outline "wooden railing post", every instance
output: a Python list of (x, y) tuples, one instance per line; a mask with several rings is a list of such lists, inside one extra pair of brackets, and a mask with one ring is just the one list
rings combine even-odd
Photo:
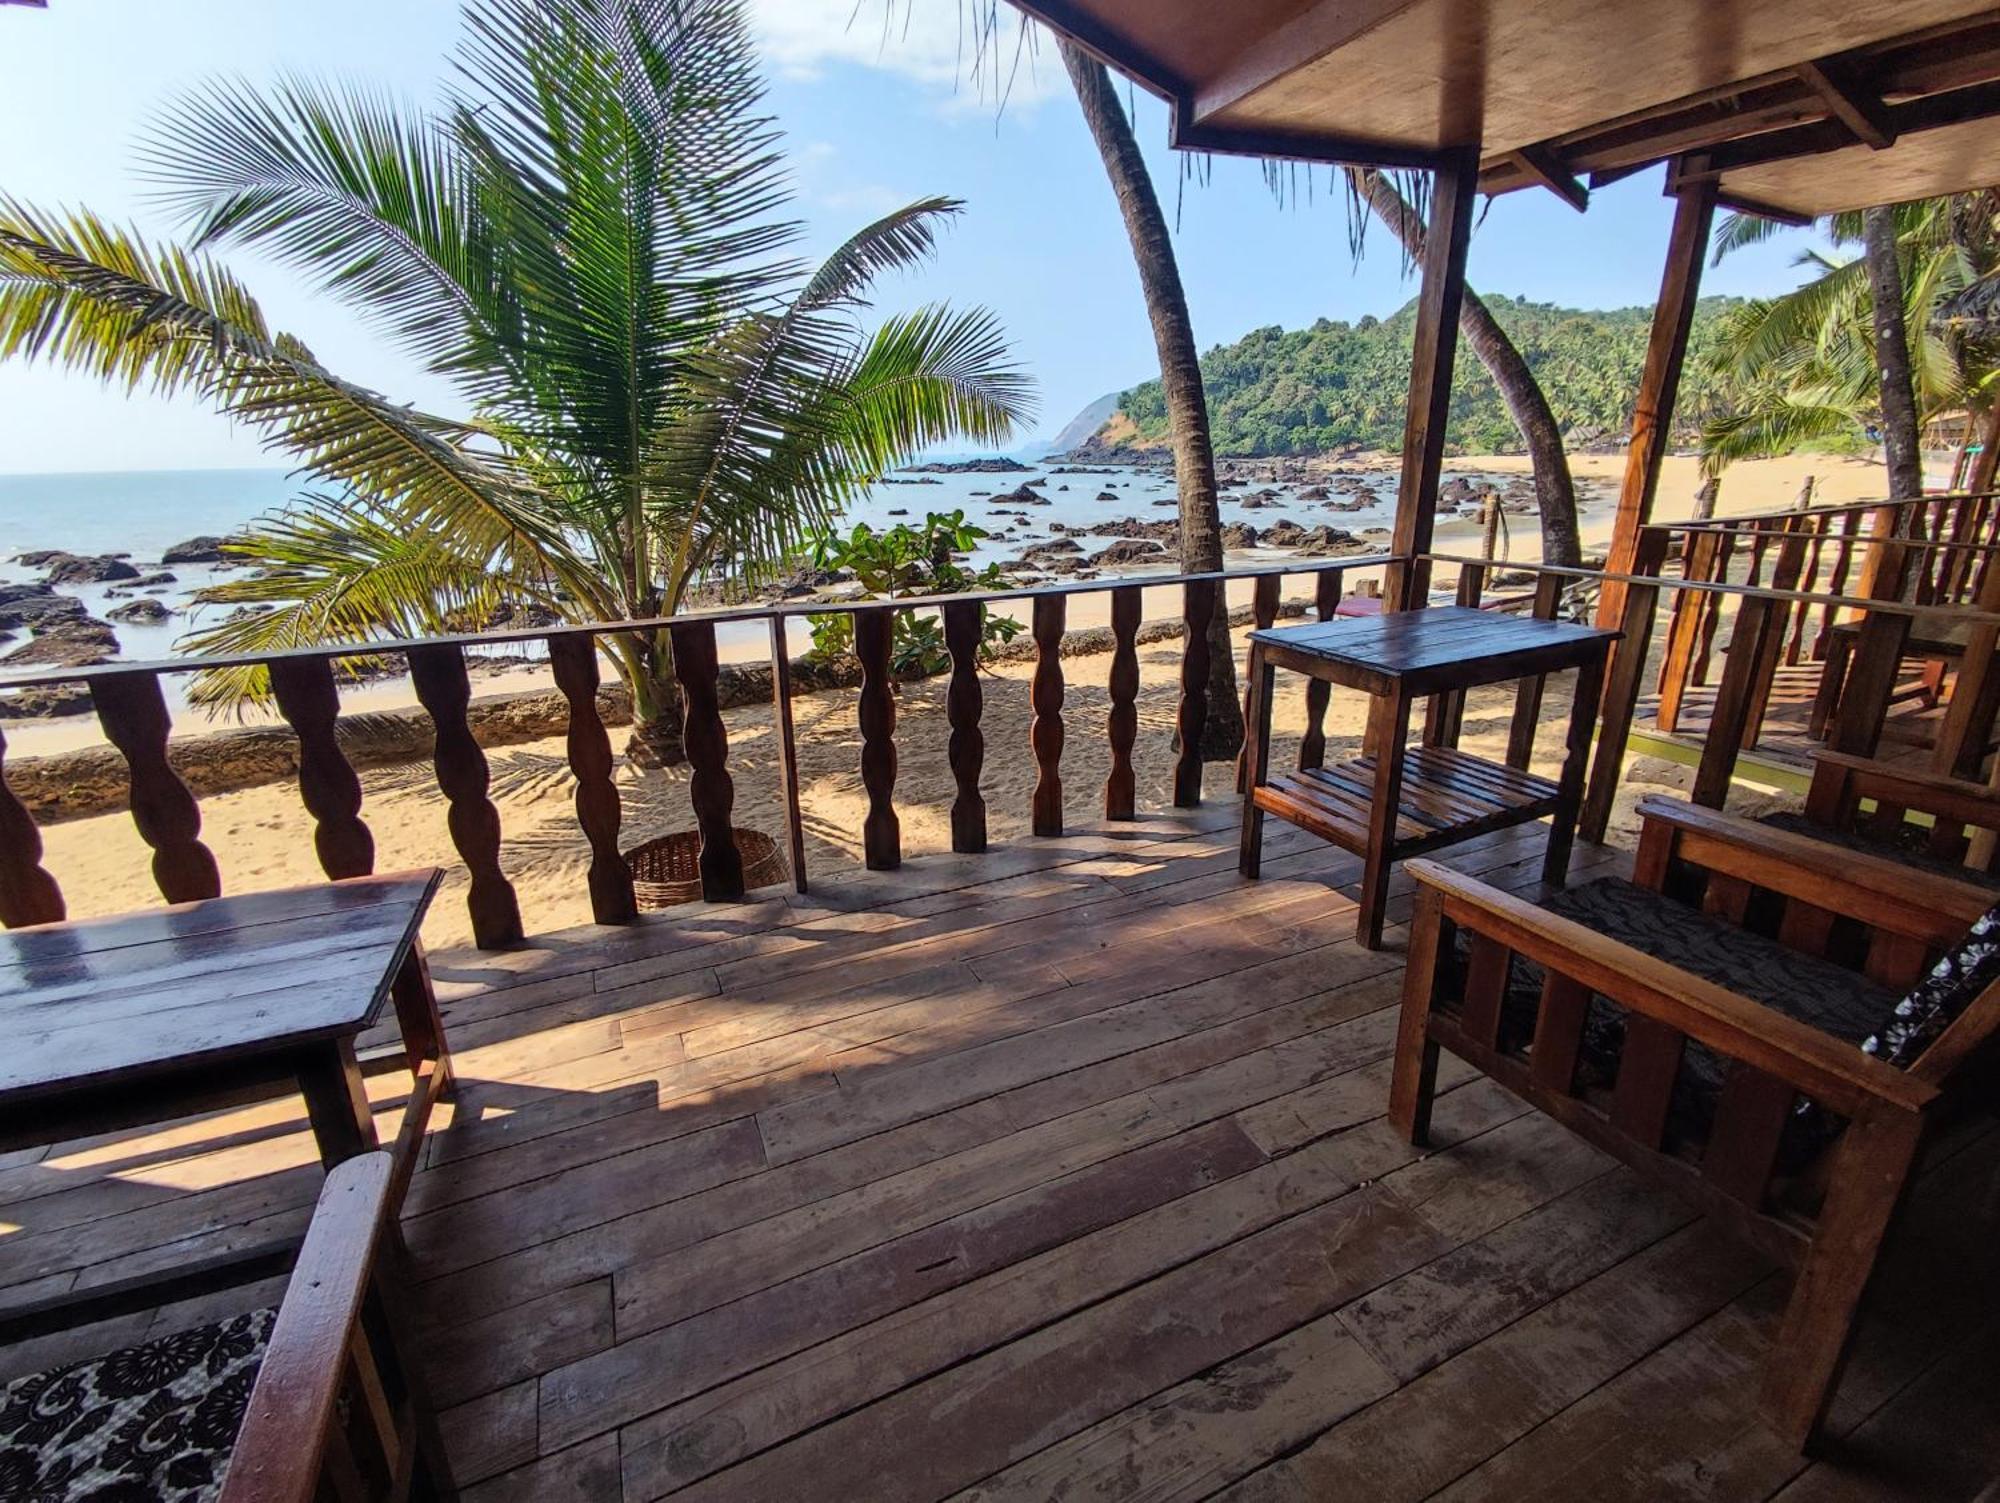
[[(1299, 749), (1299, 768), (1304, 769), (1323, 767), (1325, 753), (1325, 715), (1329, 704), (1331, 684), (1318, 679), (1309, 679), (1306, 685), (1306, 722)], [(1345, 569), (1336, 567), (1322, 570), (1316, 575), (1315, 606), (1318, 621), (1325, 622), (1335, 619), (1342, 596)]]
[(1601, 843), (1607, 830), (1633, 722), (1652, 634), (1659, 593), (1658, 573), (1664, 561), (1668, 534), (1661, 529), (1641, 529), (1633, 572), (1650, 582), (1626, 587), (1619, 624), (1623, 636), (1615, 645), (1600, 711), (1597, 746), (1579, 823), (1579, 835), (1588, 842)]
[(612, 773), (614, 764), (610, 740), (595, 701), (600, 679), (596, 642), (589, 636), (562, 633), (547, 640), (554, 680), (568, 704), (567, 757), (575, 781), (574, 806), (579, 824), (593, 853), (586, 879), (596, 923), (621, 924), (635, 920), (638, 910), (630, 868), (618, 846), (623, 811)]
[(683, 695), (683, 743), (690, 767), (689, 795), (701, 841), (698, 861), (703, 899), (710, 902), (740, 899), (745, 893), (743, 862), (734, 838), (733, 815), (734, 784), (727, 770), (728, 738), (719, 703), (717, 646), (713, 623), (696, 621), (670, 626), (675, 676)]
[(139, 834), (153, 850), (152, 870), (158, 888), (170, 904), (218, 897), (222, 887), (213, 853), (200, 841), (201, 813), (192, 792), (171, 765), (167, 754), (171, 720), (157, 676), (133, 671), (90, 679), (91, 695), (107, 738), (126, 760), (130, 775), (130, 809)]
[(454, 644), (428, 644), (407, 649), (407, 659), (414, 691), (435, 728), (434, 766), (439, 786), (448, 802), (448, 823), (455, 846), (468, 869), (470, 880), (467, 902), (476, 944), (481, 948), (499, 948), (518, 942), (524, 934), (517, 896), (498, 861), (501, 836), (499, 814), (488, 796), (490, 777), (487, 761), (466, 720), (471, 691), (462, 649)]
[[(1782, 657), (1793, 610), (1805, 611), (1804, 603), (1772, 602), (1774, 608), (1769, 614), (1752, 680), (1746, 717), (1740, 733), (1742, 750), (1750, 750), (1760, 737), (1771, 694)], [(1805, 560), (1806, 540), (1804, 533), (1793, 532), (1786, 535), (1780, 545), (1773, 570), (1771, 588), (1780, 591), (1796, 591)]]
[(6, 784), (4, 770), (6, 744), (4, 731), (0, 731), (0, 923), (9, 928), (61, 921), (66, 915), (66, 908), (58, 883), (41, 865), (44, 844), (28, 809)]
[(980, 786), (984, 757), (984, 739), (980, 724), (983, 711), (983, 690), (979, 680), (978, 665), (983, 633), (983, 608), (974, 602), (959, 602), (943, 607), (943, 624), (952, 666), (946, 700), (949, 728), (948, 759), (957, 789), (950, 813), (953, 852), (968, 854), (984, 853), (988, 845), (987, 812)]
[(374, 868), (374, 844), (371, 832), (360, 817), (363, 795), (359, 778), (340, 747), (336, 733), (339, 701), (331, 659), (323, 657), (274, 659), (269, 665), (271, 688), (279, 710), (300, 741), (299, 785), (302, 801), (315, 820), (315, 847), (323, 871), (334, 880), (370, 875)]
[(1136, 780), (1132, 757), (1137, 731), (1136, 699), (1140, 678), (1135, 639), (1142, 615), (1143, 588), (1127, 584), (1111, 591), (1111, 618), (1114, 646), (1108, 689), (1110, 705), (1106, 722), (1111, 764), (1104, 790), (1105, 819), (1126, 822), (1135, 818)]
[[(1505, 762), (1510, 767), (1526, 770), (1531, 762), (1546, 684), (1546, 675), (1536, 675), (1521, 680), (1517, 685), (1515, 706), (1511, 720)], [(1538, 620), (1554, 620), (1560, 605), (1564, 581), (1561, 575), (1543, 574), (1538, 576), (1530, 614)]]
[[(1273, 573), (1256, 576), (1253, 597), (1253, 620), (1255, 629), (1268, 629), (1275, 624), (1280, 598), (1281, 575)], [(1249, 764), (1252, 749), (1248, 736), (1239, 752), (1236, 769), (1236, 787), (1239, 795), (1247, 791)], [(1246, 661), (1243, 715), (1247, 726), (1253, 708), (1254, 690)]]
[(772, 687), (774, 726), (776, 732), (781, 790), (785, 805), (788, 845), (794, 890), (802, 894), (808, 891), (802, 805), (800, 797), (789, 646), (786, 633), (786, 616), (774, 614), (769, 621), (772, 660)]
[[(1908, 614), (1871, 609), (1865, 613), (1857, 632), (1852, 658), (1828, 743), (1833, 750), (1860, 756), (1873, 755), (1879, 741), (1912, 625)], [(1921, 527), (1916, 503), (1904, 502), (1877, 507), (1871, 517), (1871, 539), (1856, 592), (1869, 600), (1900, 600), (1908, 574), (1911, 550), (1904, 530)]]
[(1778, 602), (1757, 596), (1741, 597), (1715, 698), (1715, 704), (1690, 798), (1692, 802), (1714, 808), (1723, 808), (1739, 753), (1754, 744), (1754, 730), (1761, 710), (1757, 691), (1761, 673), (1783, 631), (1784, 617)]
[(895, 741), (896, 705), (890, 676), (894, 607), (885, 606), (859, 610), (854, 619), (855, 651), (863, 673), (858, 712), (862, 740), (861, 774), (869, 805), (863, 826), (864, 860), (870, 870), (894, 870), (900, 866), (900, 826), (892, 798), (898, 769)]
[(1037, 652), (1031, 686), (1032, 719), (1029, 739), (1038, 770), (1031, 802), (1032, 833), (1037, 836), (1060, 836), (1064, 831), (1063, 796), (1059, 769), (1066, 734), (1060, 712), (1065, 698), (1060, 649), (1065, 627), (1065, 596), (1052, 594), (1034, 597), (1032, 630)]
[[(1676, 732), (1686, 690), (1691, 686), (1697, 640), (1709, 609), (1709, 592), (1685, 589), (1676, 590), (1658, 684), (1659, 698), (1654, 722), (1662, 732)], [(1705, 582), (1713, 578), (1719, 551), (1718, 535), (1711, 529), (1694, 530), (1684, 544), (1682, 582)]]
[(1208, 633), (1217, 605), (1218, 593), (1214, 581), (1192, 580), (1185, 583), (1183, 600), (1185, 633), (1177, 718), (1178, 748), (1174, 779), (1174, 806), (1189, 809), (1201, 805), (1202, 745), (1207, 715), (1207, 693), (1211, 651)]

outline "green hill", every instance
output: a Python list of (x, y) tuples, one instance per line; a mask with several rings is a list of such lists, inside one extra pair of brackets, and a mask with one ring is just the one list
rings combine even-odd
[[(1323, 319), (1306, 329), (1263, 328), (1208, 352), (1201, 360), (1217, 451), (1230, 454), (1281, 455), (1320, 452), (1348, 444), (1395, 449), (1401, 442), (1414, 318), (1414, 302), (1385, 321), (1366, 316), (1354, 324)], [(1578, 447), (1604, 440), (1624, 441), (1648, 337), (1652, 309), (1580, 310), (1493, 296), (1486, 302), (1534, 370), (1565, 432)], [(1518, 452), (1521, 439), (1497, 390), (1469, 346), (1460, 341), (1448, 441), (1464, 452)], [(1699, 301), (1677, 415), (1677, 439), (1688, 439), (1714, 405), (1714, 394), (1702, 373), (1702, 358), (1720, 312), (1737, 300), (1717, 297)], [(1167, 420), (1160, 383), (1156, 379), (1123, 393), (1106, 437), (1147, 445), (1167, 440)]]

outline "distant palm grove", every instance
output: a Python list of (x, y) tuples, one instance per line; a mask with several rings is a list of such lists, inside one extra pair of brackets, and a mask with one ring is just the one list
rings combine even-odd
[[(1354, 324), (1323, 319), (1306, 329), (1262, 328), (1204, 355), (1201, 362), (1217, 451), (1231, 454), (1286, 455), (1314, 453), (1349, 444), (1393, 449), (1400, 447), (1414, 323), (1414, 302), (1385, 321), (1367, 317)], [(1572, 445), (1624, 438), (1646, 348), (1651, 309), (1638, 307), (1591, 312), (1493, 295), (1487, 303), (1534, 371)], [(1506, 452), (1522, 448), (1521, 434), (1482, 364), (1462, 357), (1458, 360), (1448, 440), (1464, 452)], [(1724, 314), (1743, 300), (1713, 296), (1698, 305), (1676, 419), (1678, 439), (1691, 442), (1723, 403), (1709, 359)], [(1165, 441), (1168, 420), (1159, 381), (1149, 381), (1123, 394), (1120, 408), (1143, 442)]]

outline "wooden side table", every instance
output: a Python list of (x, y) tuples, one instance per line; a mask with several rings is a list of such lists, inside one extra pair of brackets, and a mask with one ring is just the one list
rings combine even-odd
[[(1607, 655), (1619, 632), (1453, 606), (1254, 631), (1250, 640), (1249, 788), (1244, 799), (1240, 869), (1247, 878), (1260, 874), (1263, 817), (1272, 813), (1364, 858), (1357, 936), (1365, 947), (1380, 948), (1390, 863), (1544, 816), (1552, 817), (1543, 877), (1559, 884), (1566, 874)], [(1458, 706), (1466, 689), (1573, 669), (1578, 673), (1563, 766), (1555, 782), (1517, 766), (1495, 763), (1458, 750)], [(1279, 667), (1372, 695), (1365, 755), (1335, 767), (1305, 767), (1272, 780), (1269, 775), (1271, 696)], [(1431, 695), (1443, 696), (1419, 747), (1407, 747), (1413, 703)]]
[(431, 869), (183, 904), (112, 918), (34, 926), (0, 934), (0, 1028), (9, 1042), (0, 1055), (0, 1150), (167, 1120), (295, 1083), (327, 1167), (378, 1145), (354, 1041), (393, 1001), (414, 1083), (397, 1147), (397, 1196), (407, 1180), (431, 1105), (450, 1087), (450, 1060), (417, 930), (442, 874)]

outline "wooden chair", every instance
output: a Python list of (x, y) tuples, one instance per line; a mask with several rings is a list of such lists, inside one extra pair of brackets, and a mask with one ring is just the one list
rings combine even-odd
[[(400, 1234), (395, 1221), (396, 1167), (388, 1151), (351, 1157), (330, 1171), (277, 1308), (255, 1310), (0, 1386), (0, 1447), (36, 1452), (41, 1476), (26, 1492), (37, 1498), (85, 1497), (106, 1486), (136, 1495), (218, 1495), (223, 1503), (309, 1503), (321, 1497), (357, 1500), (455, 1497), (438, 1432), (408, 1358)], [(58, 1324), (37, 1311), (12, 1311), (6, 1322), (13, 1335), (37, 1333), (262, 1279), (274, 1271), (261, 1257), (238, 1257), (149, 1280), (149, 1303), (135, 1283), (62, 1307), (73, 1317)]]
[[(1802, 833), (1815, 833), (1853, 849), (1878, 852), (1909, 865), (1922, 866), (1978, 884), (2000, 886), (2000, 791), (1968, 780), (1829, 751), (1815, 753), (1813, 776), (1802, 815), (1767, 815), (1762, 822)], [(1929, 830), (1907, 819), (1913, 813), (1930, 817)]]
[[(1927, 1127), (1968, 1089), (1973, 1057), (2000, 1026), (2000, 918), (1986, 889), (1859, 852), (1832, 864), (1816, 840), (1710, 810), (1649, 797), (1633, 883), (1587, 883), (1536, 905), (1424, 860), (1409, 863), (1419, 887), (1391, 1096), (1391, 1120), (1419, 1144), (1426, 1138), (1439, 1048), (1447, 1048), (1583, 1136), (1671, 1189), (1797, 1274), (1768, 1369), (1763, 1402), (1774, 1429), (1803, 1448), (1816, 1440), (1862, 1297)], [(1938, 956), (1951, 956), (1955, 1019), (1931, 1008), (1940, 991)], [(1575, 916), (1626, 910), (1615, 939)], [(1768, 926), (1764, 935), (1740, 927), (1751, 916)]]

